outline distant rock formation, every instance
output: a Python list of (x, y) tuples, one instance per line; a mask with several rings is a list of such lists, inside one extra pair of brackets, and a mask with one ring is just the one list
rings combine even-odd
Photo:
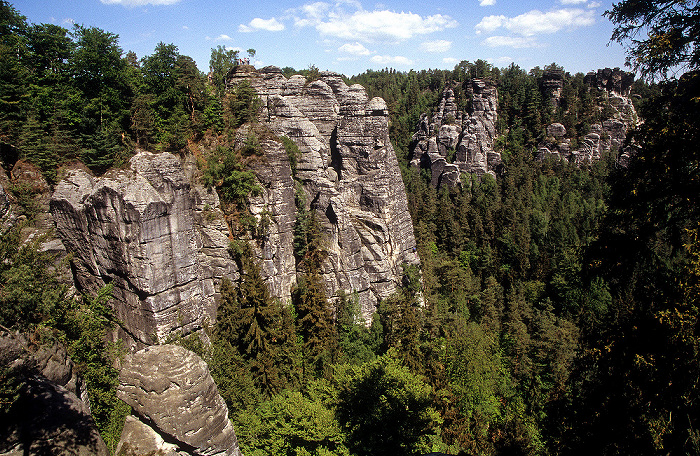
[[(51, 209), (56, 225), (56, 230), (69, 252), (74, 255), (72, 263), (76, 282), (82, 290), (94, 293), (109, 282), (114, 285), (115, 315), (121, 326), (119, 335), (128, 343), (142, 346), (155, 343), (179, 332), (188, 333), (202, 328), (206, 323), (215, 321), (216, 308), (215, 295), (216, 284), (223, 276), (238, 277), (235, 265), (228, 253), (228, 228), (221, 218), (217, 194), (191, 184), (179, 159), (169, 153), (155, 154), (142, 151), (132, 158), (128, 169), (116, 169), (97, 179), (82, 169), (72, 169), (56, 187), (51, 202)], [(205, 209), (215, 216), (203, 216)]]
[[(339, 73), (321, 72), (318, 80), (310, 81), (299, 75), (286, 79), (279, 68), (267, 67), (257, 71), (249, 67), (237, 67), (228, 77), (227, 84), (230, 89), (248, 80), (262, 101), (261, 121), (266, 123), (277, 135), (290, 137), (299, 146), (301, 157), (296, 168), (296, 178), (301, 182), (309, 209), (315, 210), (324, 228), (329, 256), (322, 266), (327, 295), (332, 298), (338, 290), (357, 293), (364, 319), (370, 321), (378, 302), (393, 293), (401, 284), (403, 263), (419, 264), (412, 225), (400, 170), (388, 133), (388, 112), (385, 102), (380, 98), (369, 99), (365, 89), (359, 85), (347, 86)], [(291, 211), (293, 180), (287, 172), (271, 173), (272, 169), (287, 169), (288, 161), (280, 149), (274, 147), (264, 149), (269, 170), (253, 169), (259, 177), (280, 189), (280, 211)], [(293, 250), (292, 238), (281, 236), (276, 254), (288, 256)], [(271, 201), (253, 201), (253, 211), (260, 212), (265, 205), (270, 212)], [(269, 257), (270, 253), (258, 253), (263, 258)]]
[(86, 391), (64, 347), (58, 343), (37, 347), (20, 334), (0, 330), (0, 369), (3, 373), (3, 382), (7, 382), (11, 375), (21, 381), (20, 395), (8, 416), (0, 415), (0, 455), (90, 455), (107, 456), (109, 452), (99, 433), (91, 415)]
[(187, 455), (208, 456), (241, 456), (236, 436), (224, 400), (219, 394), (205, 362), (195, 354), (179, 346), (173, 345), (160, 345), (146, 348), (126, 357), (119, 378), (118, 396), (133, 408), (133, 415), (127, 419), (115, 454), (144, 455), (157, 454), (177, 456)]
[(466, 111), (459, 110), (455, 98), (454, 90), (449, 87), (445, 89), (437, 111), (430, 118), (426, 113), (421, 116), (413, 141), (411, 165), (416, 168), (428, 168), (431, 172), (431, 186), (438, 187), (445, 185), (449, 187), (460, 184), (460, 173), (470, 173), (481, 176), (487, 173), (495, 176), (495, 170), (501, 162), (501, 154), (493, 150), (496, 137), (498, 94), (495, 85), (487, 80), (473, 79), (465, 83), (465, 89), (470, 99), (470, 108)]
[[(629, 130), (638, 124), (639, 119), (630, 97), (630, 91), (634, 78), (634, 74), (622, 71), (618, 68), (612, 69), (607, 68), (588, 73), (583, 80), (592, 90), (598, 92), (598, 110), (609, 117), (592, 125), (589, 132), (580, 138), (567, 138), (566, 128), (558, 122), (547, 126), (547, 139), (538, 147), (538, 158), (543, 159), (548, 156), (553, 156), (579, 164), (588, 163), (598, 160), (606, 153), (612, 150), (623, 152), (621, 156), (624, 161), (625, 152), (621, 150)], [(578, 146), (572, 148), (572, 139), (576, 140)]]
[(550, 69), (544, 71), (540, 82), (542, 89), (549, 98), (550, 103), (553, 108), (557, 110), (560, 106), (560, 101), (563, 89), (565, 73), (563, 70), (555, 69)]

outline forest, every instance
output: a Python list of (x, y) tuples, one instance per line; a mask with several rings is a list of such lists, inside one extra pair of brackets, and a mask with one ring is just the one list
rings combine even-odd
[[(617, 162), (618, 149), (592, 163), (577, 166), (555, 158), (537, 159), (537, 148), (551, 122), (561, 122), (571, 134), (583, 136), (604, 113), (579, 74), (565, 74), (560, 108), (552, 108), (541, 82), (544, 70), (561, 69), (556, 63), (526, 71), (515, 65), (499, 69), (482, 60), (461, 62), (453, 70), (369, 71), (346, 79), (366, 87), (370, 97), (381, 96), (389, 106), (391, 139), (402, 170), (421, 266), (404, 268), (404, 288), (380, 304), (370, 326), (361, 323), (355, 296), (342, 293), (333, 309), (322, 285), (319, 267), (324, 258), (322, 229), (298, 191), (295, 248), (299, 278), (289, 306), (271, 298), (246, 241), (233, 241), (229, 249), (243, 278), (239, 284), (223, 280), (217, 318), (208, 329), (209, 345), (195, 335), (172, 340), (205, 358), (229, 410), (244, 455), (417, 455), (435, 452), (458, 455), (657, 454), (700, 454), (700, 122), (700, 63), (698, 2), (620, 0), (606, 14), (616, 27), (612, 38), (628, 46), (629, 64), (639, 77), (631, 91), (642, 122), (627, 136), (638, 152), (626, 167)], [(233, 138), (242, 125), (252, 131), (243, 145), (216, 148), (201, 164), (203, 184), (218, 188), (234, 233), (261, 229), (247, 219), (246, 198), (257, 191), (253, 173), (246, 168), (246, 158), (261, 153), (259, 138), (271, 134), (257, 119), (257, 97), (249, 84), (227, 92), (223, 78), (238, 62), (238, 53), (219, 46), (212, 51), (208, 76), (172, 44), (159, 43), (149, 57), (123, 51), (115, 34), (93, 27), (31, 24), (8, 2), (0, 0), (0, 158), (6, 172), (20, 159), (37, 165), (51, 186), (60, 180), (62, 165), (80, 161), (97, 175), (125, 164), (138, 148), (182, 154), (207, 137)], [(114, 450), (128, 406), (116, 398), (117, 373), (112, 362), (121, 352), (103, 338), (114, 321), (109, 308), (109, 286), (98, 296), (73, 296), (58, 278), (50, 255), (37, 250), (38, 242), (21, 243), (22, 227), (4, 228), (0, 240), (0, 326), (64, 343), (87, 381), (94, 418), (107, 445)], [(458, 101), (469, 107), (462, 83), (472, 78), (489, 79), (499, 90), (496, 150), (503, 156), (503, 169), (496, 177), (463, 175), (461, 187), (435, 189), (426, 174), (408, 166), (412, 137), (421, 114), (434, 109), (445, 87), (453, 87)], [(10, 419), (14, 402), (23, 387), (20, 372), (0, 371), (0, 422)], [(5, 189), (30, 223), (36, 212), (31, 187), (12, 185)], [(282, 138), (293, 168), (300, 151), (290, 139)], [(318, 68), (282, 70), (313, 78)]]

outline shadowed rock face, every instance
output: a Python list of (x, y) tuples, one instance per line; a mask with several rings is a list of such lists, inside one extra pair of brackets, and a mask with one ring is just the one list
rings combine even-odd
[(201, 194), (191, 188), (178, 158), (172, 155), (141, 152), (131, 159), (131, 169), (114, 171), (97, 179), (80, 169), (72, 170), (57, 186), (50, 204), (58, 234), (70, 252), (75, 256), (73, 263), (75, 280), (84, 291), (95, 292), (107, 283), (114, 284), (115, 313), (122, 326), (120, 335), (130, 343), (151, 344), (177, 331), (192, 332), (215, 320), (215, 281), (225, 275), (235, 275), (235, 267), (226, 250), (228, 243), (228, 228), (219, 220), (206, 221), (201, 216), (202, 202), (210, 198), (212, 210), (218, 211), (218, 198)]
[(172, 345), (162, 345), (147, 348), (126, 357), (119, 379), (118, 397), (131, 406), (135, 415), (127, 421), (116, 454), (147, 454), (151, 451), (160, 451), (164, 454), (184, 454), (208, 456), (241, 456), (233, 426), (229, 419), (226, 404), (219, 394), (205, 362), (195, 354), (181, 347)]
[[(97, 429), (91, 415), (86, 393), (64, 348), (58, 343), (48, 346), (35, 347), (19, 334), (12, 334), (2, 331), (0, 335), (0, 370), (22, 381), (19, 398), (8, 416), (0, 416), (0, 454), (22, 455), (109, 455), (108, 450)], [(8, 377), (4, 376), (3, 381), (7, 381)]]
[[(229, 75), (228, 86), (233, 87), (243, 81), (249, 81), (259, 94), (263, 106), (261, 118), (276, 134), (288, 136), (297, 144), (301, 152), (296, 177), (302, 184), (308, 208), (316, 211), (325, 232), (329, 256), (322, 267), (327, 295), (332, 297), (340, 288), (348, 293), (357, 292), (364, 318), (369, 321), (379, 301), (394, 292), (402, 281), (402, 263), (418, 264), (412, 225), (400, 171), (388, 133), (388, 112), (385, 102), (380, 98), (370, 99), (361, 85), (346, 86), (340, 74), (321, 72), (319, 79), (309, 83), (301, 75), (286, 79), (278, 68), (268, 67), (257, 72), (245, 67)], [(283, 168), (287, 158), (274, 149), (266, 147), (265, 156), (271, 168)], [(280, 188), (293, 188), (292, 176), (278, 174), (276, 179)], [(278, 255), (293, 251), (292, 238), (278, 239), (286, 244), (278, 249)], [(262, 171), (253, 168), (261, 181), (269, 178), (260, 178)], [(263, 259), (270, 254), (258, 251)]]
[[(498, 99), (496, 87), (487, 80), (473, 79), (464, 84), (471, 101), (471, 108), (467, 113), (458, 109), (453, 89), (449, 88), (445, 89), (437, 112), (430, 119), (426, 113), (421, 116), (417, 130), (413, 137), (414, 144), (411, 165), (416, 168), (428, 168), (431, 172), (431, 186), (438, 187), (444, 185), (450, 187), (460, 184), (460, 174), (464, 172), (481, 176), (487, 173), (495, 176), (495, 170), (501, 162), (501, 154), (494, 151), (494, 142), (496, 138), (496, 130)], [(454, 153), (453, 163), (448, 163), (450, 152)]]

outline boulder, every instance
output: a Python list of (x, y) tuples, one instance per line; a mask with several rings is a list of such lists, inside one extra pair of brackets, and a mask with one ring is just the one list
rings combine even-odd
[(225, 402), (219, 394), (205, 362), (195, 354), (179, 346), (173, 345), (161, 345), (146, 348), (126, 357), (119, 376), (118, 397), (131, 406), (133, 413), (123, 431), (119, 446), (126, 454), (135, 453), (139, 450), (158, 451), (200, 456), (240, 456), (241, 454)]

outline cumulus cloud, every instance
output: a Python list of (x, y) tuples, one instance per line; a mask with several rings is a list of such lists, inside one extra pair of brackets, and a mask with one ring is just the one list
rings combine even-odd
[(559, 4), (560, 3), (564, 5), (574, 5), (586, 3), (589, 0), (559, 0)]
[(285, 29), (285, 25), (274, 18), (269, 19), (254, 18), (248, 25), (240, 24), (237, 31), (245, 33), (261, 30), (264, 31), (277, 32)]
[(565, 28), (572, 29), (580, 27), (593, 25), (595, 22), (595, 14), (592, 10), (574, 9), (560, 9), (555, 11), (543, 12), (534, 10), (515, 17), (510, 18), (503, 15), (495, 15), (484, 17), (475, 27), (477, 34), (484, 32), (490, 33), (502, 28), (519, 35), (524, 36), (531, 36), (541, 34), (548, 34), (555, 33)]
[(222, 34), (220, 35), (213, 40), (217, 41), (230, 41), (234, 40), (229, 36), (224, 34)]
[(491, 47), (501, 47), (524, 48), (528, 48), (543, 47), (532, 37), (522, 37), (500, 36), (491, 36), (482, 41), (482, 44)]
[(460, 61), (459, 59), (452, 57), (446, 57), (442, 59), (442, 61), (443, 63), (451, 65), (455, 65), (459, 63)]
[(182, 0), (99, 0), (104, 4), (112, 5), (112, 4), (125, 6), (130, 7), (142, 6), (151, 5), (170, 5), (175, 4), (180, 2)]
[(423, 42), (420, 46), (420, 49), (425, 52), (430, 53), (438, 53), (447, 52), (451, 48), (452, 42), (445, 40), (438, 40), (434, 41)]
[(480, 0), (480, 6), (492, 6), (496, 4), (496, 0)]
[(403, 56), (374, 55), (370, 60), (375, 63), (386, 65), (392, 64), (393, 65), (399, 65), (410, 66), (415, 62)]
[(341, 46), (338, 49), (339, 52), (356, 56), (369, 55), (370, 52), (365, 46), (358, 42), (353, 43), (348, 43)]
[(350, 1), (341, 1), (333, 5), (325, 2), (310, 3), (287, 12), (292, 16), (296, 27), (314, 27), (322, 35), (330, 37), (361, 42), (396, 42), (405, 40), (416, 36), (425, 35), (458, 26), (457, 21), (448, 16), (440, 14), (424, 16), (409, 12), (396, 12), (385, 9), (370, 11), (364, 10), (358, 2)]

